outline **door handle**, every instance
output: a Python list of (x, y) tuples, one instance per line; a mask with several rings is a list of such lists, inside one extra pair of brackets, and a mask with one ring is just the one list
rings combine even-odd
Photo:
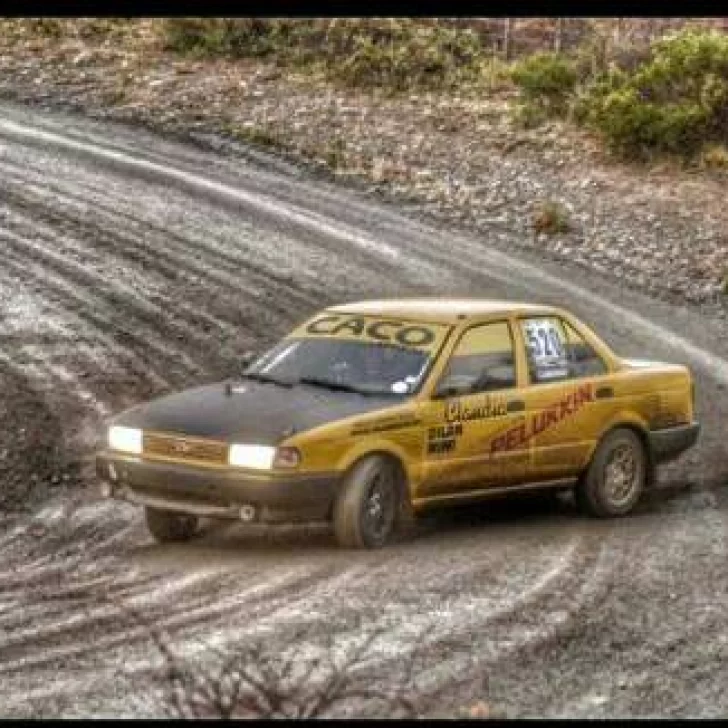
[(612, 387), (604, 386), (597, 389), (595, 394), (596, 398), (600, 399), (611, 398), (614, 396), (614, 391)]
[(520, 400), (512, 400), (507, 403), (507, 412), (517, 412), (525, 410), (525, 403)]

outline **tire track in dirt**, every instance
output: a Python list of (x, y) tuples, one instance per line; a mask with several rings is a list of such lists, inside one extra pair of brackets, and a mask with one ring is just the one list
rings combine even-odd
[[(40, 484), (49, 481), (65, 458), (62, 446), (62, 424), (48, 407), (37, 389), (28, 378), (19, 374), (10, 367), (4, 358), (0, 356), (0, 411), (7, 413), (14, 412), (22, 419), (22, 427), (4, 426), (0, 431), (0, 508), (7, 510), (20, 503), (27, 509), (41, 498)], [(45, 440), (43, 448), (36, 448), (36, 442)]]
[[(194, 244), (186, 242), (168, 232), (164, 237), (160, 230), (154, 230), (155, 238), (150, 239), (150, 226), (127, 215), (110, 215), (106, 209), (98, 222), (74, 215), (65, 206), (61, 212), (50, 210), (34, 201), (30, 203), (27, 198), (23, 200), (26, 214), (32, 216), (32, 223), (26, 226), (39, 228), (38, 219), (45, 223), (43, 232), (57, 232), (65, 228), (76, 229), (82, 227), (84, 236), (94, 238), (94, 247), (91, 251), (78, 240), (74, 248), (82, 254), (75, 257), (86, 265), (93, 263), (102, 276), (113, 267), (123, 272), (125, 263), (131, 260), (144, 270), (145, 276), (141, 281), (148, 283), (160, 278), (150, 291), (145, 293), (145, 300), (152, 301), (162, 296), (159, 289), (166, 285), (180, 285), (188, 287), (191, 282), (206, 277), (208, 285), (215, 285), (217, 290), (235, 292), (239, 298), (243, 292), (246, 301), (253, 301), (264, 294), (260, 286), (251, 288), (250, 281), (246, 276), (246, 288), (241, 292), (239, 272), (243, 259), (222, 260), (222, 256), (204, 256), (205, 264), (200, 263), (200, 248), (215, 249), (202, 245), (193, 251)], [(193, 327), (202, 329), (217, 328), (219, 334), (232, 334), (233, 326), (183, 301), (179, 301), (180, 311)], [(261, 316), (270, 320), (272, 313), (263, 309)], [(99, 218), (102, 206), (96, 205), (96, 213)], [(131, 229), (131, 234), (123, 233), (124, 229)], [(232, 275), (233, 264), (238, 275)], [(134, 227), (139, 228), (135, 236)]]

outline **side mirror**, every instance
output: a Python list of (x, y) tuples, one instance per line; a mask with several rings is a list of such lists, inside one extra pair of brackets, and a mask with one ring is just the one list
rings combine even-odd
[(473, 392), (473, 383), (471, 376), (461, 375), (454, 375), (450, 374), (441, 380), (436, 387), (432, 395), (432, 399), (443, 399), (453, 397), (466, 395)]

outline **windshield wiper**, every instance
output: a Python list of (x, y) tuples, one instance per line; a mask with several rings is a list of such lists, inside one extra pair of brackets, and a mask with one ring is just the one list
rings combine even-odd
[(368, 395), (373, 393), (357, 388), (351, 385), (340, 383), (314, 377), (302, 377), (297, 380), (296, 384), (305, 384), (325, 388), (330, 390), (354, 393), (364, 395)]
[(244, 373), (240, 376), (245, 379), (249, 379), (266, 383), (269, 383), (288, 388), (293, 386), (292, 382), (281, 380), (266, 374), (257, 372), (252, 372), (250, 373)]

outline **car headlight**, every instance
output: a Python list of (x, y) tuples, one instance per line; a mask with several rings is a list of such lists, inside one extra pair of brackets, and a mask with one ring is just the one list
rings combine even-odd
[(263, 470), (275, 468), (289, 468), (296, 467), (300, 461), (300, 454), (295, 448), (289, 447), (278, 448), (270, 446), (243, 444), (232, 444), (229, 449), (228, 462), (232, 466)]
[(118, 426), (111, 426), (108, 432), (108, 443), (110, 448), (116, 450), (134, 454), (141, 454), (143, 447), (143, 433), (141, 429)]

